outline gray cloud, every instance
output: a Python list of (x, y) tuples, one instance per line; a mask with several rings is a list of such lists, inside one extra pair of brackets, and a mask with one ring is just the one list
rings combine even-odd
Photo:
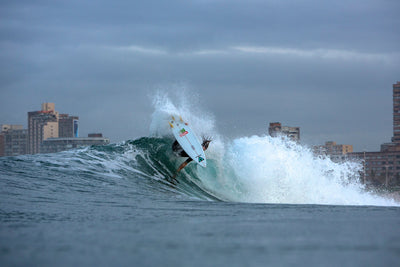
[(96, 1), (5, 1), (0, 6), (0, 123), (26, 123), (26, 111), (37, 110), (43, 101), (55, 101), (57, 110), (80, 116), (82, 133), (101, 130), (115, 142), (148, 134), (146, 128), (135, 126), (149, 123), (152, 108), (148, 93), (178, 83), (197, 93), (205, 108), (215, 115), (222, 132), (231, 136), (266, 133), (268, 121), (276, 121), (302, 127), (304, 141), (310, 144), (332, 139), (344, 143), (354, 144), (357, 149), (378, 149), (380, 143), (389, 141), (392, 134), (391, 107), (391, 87), (400, 77), (400, 31), (400, 19), (396, 13), (400, 6), (399, 1), (335, 1), (329, 4), (315, 1), (197, 1)]

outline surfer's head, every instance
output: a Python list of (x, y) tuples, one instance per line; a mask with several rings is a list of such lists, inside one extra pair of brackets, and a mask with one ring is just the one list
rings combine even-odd
[(202, 144), (203, 150), (206, 150), (208, 148), (209, 144), (212, 140), (208, 138), (203, 138), (203, 143)]

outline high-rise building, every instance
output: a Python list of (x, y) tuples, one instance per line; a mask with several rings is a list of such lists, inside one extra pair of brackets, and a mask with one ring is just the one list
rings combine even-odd
[(400, 144), (400, 82), (395, 83), (397, 84), (393, 84), (393, 135), (392, 142)]
[(5, 125), (1, 125), (0, 132), (0, 156), (14, 156), (26, 154), (27, 148), (27, 130), (23, 129), (23, 125), (9, 125), (3, 124)]
[(55, 138), (59, 136), (58, 114), (59, 113), (55, 111), (55, 107), (54, 103), (42, 103), (42, 111), (36, 111), (28, 112), (28, 153), (33, 154), (40, 153), (41, 145), (43, 141), (49, 138)]
[(273, 122), (269, 124), (269, 128), (268, 131), (270, 136), (274, 137), (281, 136), (285, 136), (294, 141), (299, 142), (300, 140), (300, 127), (296, 127), (282, 126), (280, 122)]
[(77, 138), (78, 136), (78, 125), (79, 117), (75, 116), (69, 116), (69, 114), (60, 114), (59, 117), (59, 137), (62, 138)]
[(388, 186), (393, 185), (400, 185), (400, 81), (393, 85), (393, 135), (391, 143), (386, 143), (381, 145), (381, 151), (375, 152), (361, 152), (349, 153), (349, 157), (357, 158), (363, 161), (364, 169), (362, 173), (363, 179), (366, 182), (370, 182), (379, 185), (384, 185)]

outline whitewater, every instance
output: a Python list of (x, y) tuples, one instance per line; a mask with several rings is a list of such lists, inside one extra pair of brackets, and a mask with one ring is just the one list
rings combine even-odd
[[(384, 192), (375, 192), (365, 187), (360, 181), (361, 164), (357, 162), (334, 163), (328, 158), (315, 156), (309, 148), (281, 137), (275, 138), (266, 135), (229, 138), (219, 133), (213, 115), (184, 97), (173, 102), (168, 95), (158, 95), (154, 99), (148, 136), (109, 145), (88, 147), (52, 154), (42, 154), (0, 158), (0, 265), (5, 266), (88, 266), (132, 265), (143, 266), (227, 266), (294, 265), (306, 266), (323, 264), (358, 266), (393, 265), (399, 261), (400, 235), (396, 230), (400, 222), (400, 203)], [(170, 148), (174, 140), (168, 124), (171, 114), (182, 115), (199, 137), (207, 136), (213, 139), (207, 151), (207, 169), (191, 162), (177, 177), (177, 182), (170, 182), (177, 168), (185, 159), (176, 156)]]
[[(263, 203), (301, 204), (365, 205), (396, 206), (400, 205), (390, 198), (367, 191), (365, 187), (360, 181), (360, 173), (362, 166), (360, 162), (349, 161), (341, 163), (334, 163), (328, 158), (316, 157), (310, 148), (303, 146), (284, 137), (274, 138), (266, 135), (244, 137), (228, 140), (219, 134), (213, 116), (205, 113), (198, 108), (194, 108), (186, 99), (180, 99), (178, 108), (166, 95), (157, 97), (154, 101), (155, 110), (150, 128), (150, 136), (174, 140), (168, 125), (171, 114), (184, 114), (186, 120), (190, 122), (193, 129), (201, 136), (212, 136), (214, 140), (207, 151), (208, 167), (205, 169), (193, 164), (185, 170), (184, 174), (179, 176), (181, 180), (195, 182), (204, 192), (210, 193), (220, 200), (238, 202)], [(169, 158), (174, 158), (172, 154)]]

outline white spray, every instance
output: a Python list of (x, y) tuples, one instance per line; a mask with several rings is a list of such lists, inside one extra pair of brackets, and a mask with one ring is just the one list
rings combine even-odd
[(358, 173), (361, 169), (361, 165), (353, 162), (335, 163), (328, 158), (316, 157), (310, 149), (285, 139), (266, 136), (255, 136), (238, 138), (232, 141), (225, 140), (216, 132), (214, 119), (210, 116), (188, 104), (188, 101), (181, 98), (178, 106), (174, 105), (168, 96), (159, 94), (154, 101), (155, 110), (153, 114), (150, 132), (153, 136), (167, 136), (171, 135), (167, 121), (169, 120), (171, 114), (181, 114), (191, 125), (192, 129), (200, 135), (212, 135), (214, 139), (206, 153), (208, 162), (208, 168), (196, 167), (203, 189), (221, 199), (229, 201), (261, 203), (312, 204), (349, 205), (368, 205), (397, 206), (400, 204), (391, 200), (369, 193), (359, 181)]

